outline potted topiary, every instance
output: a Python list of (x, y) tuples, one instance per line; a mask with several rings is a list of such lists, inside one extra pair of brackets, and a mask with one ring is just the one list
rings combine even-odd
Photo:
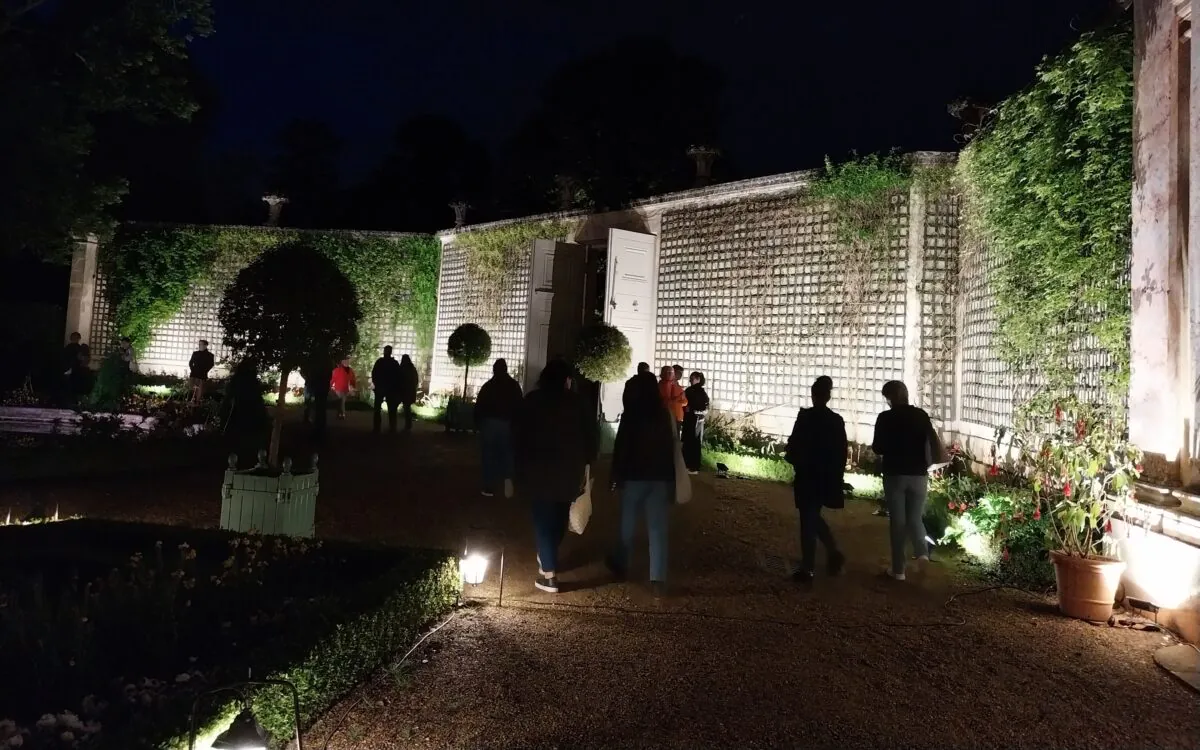
[[(576, 368), (582, 377), (599, 384), (612, 383), (623, 379), (629, 372), (632, 360), (632, 350), (626, 335), (615, 327), (605, 323), (595, 323), (584, 327), (579, 333), (574, 350), (574, 360)], [(615, 433), (614, 424), (601, 419), (599, 447), (602, 453), (611, 453)], [(599, 398), (598, 387), (593, 396)]]
[(1020, 452), (1020, 467), (1030, 480), (1036, 499), (1035, 517), (1048, 514), (1049, 555), (1054, 566), (1060, 611), (1075, 618), (1097, 622), (1108, 621), (1125, 563), (1110, 555), (1107, 535), (1111, 530), (1111, 518), (1133, 500), (1134, 484), (1141, 471), (1141, 452), (1126, 438), (1123, 421), (1113, 416), (1111, 408), (1070, 398), (1054, 402), (1042, 397), (1019, 411), (1013, 444)]
[(354, 286), (324, 253), (301, 241), (285, 243), (263, 254), (239, 273), (222, 298), (217, 315), (224, 330), (224, 342), (235, 358), (280, 373), (273, 423), (267, 450), (259, 452), (258, 464), (248, 472), (236, 471), (236, 456), (231, 458), (224, 485), (221, 519), (223, 528), (312, 536), (317, 489), (316, 456), (309, 472), (292, 471), (290, 460), (279, 463), (280, 442), (290, 373), (317, 356), (334, 363), (349, 354), (358, 342), (358, 322), (363, 317)]
[(462, 396), (452, 396), (447, 404), (446, 413), (446, 426), (448, 431), (468, 431), (473, 429), (473, 406), (468, 394), (469, 367), (484, 364), (491, 355), (491, 336), (481, 327), (473, 323), (458, 325), (449, 338), (447, 350), (448, 355), (456, 365), (464, 367), (464, 376)]

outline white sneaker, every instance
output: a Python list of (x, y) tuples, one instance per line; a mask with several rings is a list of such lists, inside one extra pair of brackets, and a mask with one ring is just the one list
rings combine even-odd
[(480, 494), (484, 497), (494, 497), (494, 493), (490, 491), (486, 490), (482, 490)]
[(890, 578), (896, 581), (905, 581), (906, 579), (905, 573), (895, 573), (889, 569), (885, 571), (885, 575)]

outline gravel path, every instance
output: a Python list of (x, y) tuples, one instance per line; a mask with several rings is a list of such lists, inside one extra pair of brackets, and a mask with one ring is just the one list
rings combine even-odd
[[(886, 524), (863, 502), (827, 516), (851, 561), (845, 575), (799, 591), (775, 569), (780, 557), (795, 556), (795, 517), (788, 487), (700, 476), (693, 504), (673, 511), (671, 557), (672, 595), (658, 602), (636, 578), (645, 576), (645, 550), (635, 557), (632, 583), (611, 582), (600, 561), (616, 530), (616, 500), (605, 491), (596, 492), (596, 513), (586, 535), (567, 538), (562, 575), (567, 590), (555, 597), (535, 591), (532, 533), (520, 502), (480, 498), (475, 487), (477, 464), (473, 441), (425, 426), (412, 435), (372, 440), (354, 414), (348, 423), (334, 425), (334, 443), (323, 452), (318, 527), (321, 535), (457, 548), (466, 540), (506, 552), (504, 607), (496, 607), (498, 568), (494, 560), (487, 583), (465, 592), (476, 599), (431, 636), (406, 664), (385, 669), (328, 713), (306, 737), (306, 747), (366, 750), (397, 748), (922, 748), (1200, 748), (1200, 697), (1154, 665), (1152, 652), (1168, 641), (1160, 634), (1086, 625), (1057, 615), (1051, 601), (1008, 590), (983, 591), (960, 575), (952, 560), (933, 567), (924, 579), (897, 584), (878, 580), (886, 552)], [(217, 521), (220, 466), (210, 471), (166, 477), (41, 484), (0, 489), (0, 507), (38, 500), (60, 505), (63, 513), (209, 525)]]

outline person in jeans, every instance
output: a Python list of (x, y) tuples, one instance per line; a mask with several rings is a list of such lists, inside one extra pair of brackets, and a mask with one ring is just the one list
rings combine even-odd
[(667, 578), (669, 511), (675, 500), (675, 451), (679, 449), (674, 434), (675, 422), (663, 402), (653, 377), (647, 374), (631, 381), (624, 394), (624, 409), (615, 439), (612, 460), (612, 478), (621, 496), (621, 528), (619, 541), (608, 560), (609, 567), (618, 578), (626, 577), (639, 515), (645, 515), (649, 540), (650, 580), (656, 595), (664, 595)]
[(826, 549), (827, 569), (830, 575), (840, 574), (845, 561), (827, 524), (821, 516), (822, 507), (844, 508), (843, 478), (848, 444), (843, 418), (828, 408), (834, 382), (827, 376), (821, 376), (811, 385), (812, 408), (800, 409), (787, 445), (786, 460), (795, 467), (794, 498), (800, 521), (801, 565), (792, 578), (804, 584), (813, 580), (817, 546), (818, 539)]
[(393, 349), (391, 345), (383, 347), (383, 356), (376, 360), (372, 370), (371, 378), (374, 391), (373, 434), (380, 434), (382, 425), (382, 408), (386, 402), (388, 413), (389, 429), (391, 433), (395, 433), (397, 424), (397, 410), (402, 384), (401, 370), (400, 365), (392, 355)]
[(690, 474), (697, 474), (701, 466), (704, 425), (706, 415), (711, 401), (704, 388), (705, 382), (704, 375), (697, 371), (689, 376), (690, 386), (683, 392), (687, 400), (687, 404), (684, 414), (682, 433), (682, 450), (685, 463)]
[(891, 565), (887, 573), (892, 579), (904, 581), (906, 567), (905, 544), (910, 541), (919, 566), (929, 561), (922, 515), (927, 497), (931, 446), (935, 431), (928, 414), (920, 408), (910, 405), (907, 387), (901, 381), (890, 381), (883, 386), (882, 393), (890, 408), (878, 415), (871, 449), (881, 457), (885, 501), (889, 514), (891, 549)]
[(567, 529), (570, 507), (583, 489), (585, 467), (593, 461), (597, 450), (595, 413), (587, 408), (587, 402), (571, 390), (571, 369), (564, 361), (556, 359), (547, 364), (540, 376), (537, 388), (525, 396), (514, 422), (515, 476), (517, 493), (529, 500), (537, 545), (539, 570), (534, 586), (551, 594), (559, 591), (557, 574), (558, 550)]
[(514, 473), (511, 422), (521, 405), (523, 396), (520, 385), (509, 375), (506, 360), (501, 358), (496, 360), (493, 366), (493, 377), (479, 389), (474, 408), (474, 419), (479, 432), (483, 475), (482, 495), (492, 497), (497, 486), (503, 481), (505, 497), (512, 497), (512, 478)]

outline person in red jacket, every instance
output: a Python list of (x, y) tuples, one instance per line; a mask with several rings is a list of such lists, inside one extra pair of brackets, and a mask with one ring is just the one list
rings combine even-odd
[(674, 367), (664, 366), (660, 372), (659, 392), (663, 402), (677, 425), (677, 433), (681, 429), (687, 400), (682, 388), (676, 380)]
[(338, 419), (346, 419), (346, 406), (348, 397), (356, 391), (356, 377), (348, 359), (343, 359), (332, 372), (331, 387), (338, 399), (339, 405)]

